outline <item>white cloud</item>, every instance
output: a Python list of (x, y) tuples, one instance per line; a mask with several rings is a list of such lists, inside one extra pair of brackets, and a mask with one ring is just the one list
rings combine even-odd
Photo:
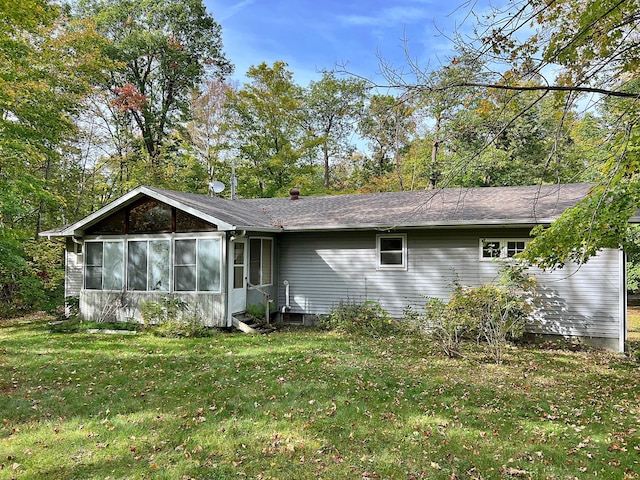
[(433, 18), (433, 14), (426, 8), (396, 6), (389, 8), (384, 8), (373, 15), (339, 15), (337, 18), (343, 25), (350, 26), (389, 27), (387, 28), (393, 28), (400, 24), (409, 24), (419, 22), (429, 18)]

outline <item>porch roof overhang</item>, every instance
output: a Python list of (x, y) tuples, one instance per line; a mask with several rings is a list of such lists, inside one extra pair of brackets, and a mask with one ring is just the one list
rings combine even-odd
[(149, 197), (160, 201), (210, 223), (217, 225), (219, 231), (232, 231), (245, 229), (245, 227), (233, 225), (189, 205), (184, 204), (171, 197), (164, 195), (158, 190), (142, 186), (131, 191), (119, 198), (79, 221), (69, 225), (55, 229), (40, 232), (40, 236), (47, 237), (82, 237), (86, 229), (124, 207), (131, 204), (144, 197)]

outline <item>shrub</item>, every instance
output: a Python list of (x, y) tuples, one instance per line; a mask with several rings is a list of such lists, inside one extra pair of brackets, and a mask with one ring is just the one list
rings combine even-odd
[(526, 301), (521, 295), (497, 285), (485, 285), (474, 288), (459, 288), (452, 297), (449, 306), (454, 316), (466, 316), (473, 319), (473, 328), (479, 341), (483, 341), (488, 345), (490, 356), (498, 363), (502, 362), (503, 351), (509, 340), (514, 340), (523, 336), (526, 317), (529, 311)]
[(164, 321), (152, 329), (153, 334), (160, 337), (173, 338), (198, 338), (211, 336), (212, 330), (203, 325), (200, 318), (194, 315), (187, 316), (184, 316), (179, 319)]
[(171, 297), (167, 296), (158, 302), (143, 302), (141, 305), (141, 313), (145, 328), (153, 327), (152, 331), (156, 336), (174, 338), (183, 337), (187, 338), (204, 337), (211, 335), (210, 329), (203, 325), (202, 320), (198, 314), (190, 309), (187, 303), (176, 297)]
[(452, 308), (452, 306), (437, 298), (429, 298), (425, 306), (425, 321), (429, 335), (436, 345), (444, 351), (444, 353), (450, 357), (462, 357), (461, 343), (464, 338), (475, 328), (477, 323), (473, 317), (463, 311)]
[(346, 333), (360, 334), (374, 337), (400, 333), (402, 329), (401, 325), (392, 319), (379, 303), (371, 301), (366, 301), (363, 303), (358, 303), (347, 300), (341, 300), (338, 304), (333, 306), (329, 314), (321, 320), (321, 326), (329, 330), (334, 330)]
[(526, 318), (531, 311), (535, 294), (535, 279), (526, 275), (526, 268), (516, 264), (510, 264), (503, 267), (497, 285), (484, 285), (477, 287), (465, 287), (456, 282), (453, 287), (454, 291), (448, 304), (439, 299), (430, 298), (426, 304), (422, 315), (411, 314), (408, 319), (417, 325), (419, 329), (427, 333), (435, 344), (450, 357), (462, 356), (461, 342), (466, 337), (475, 337), (477, 341), (486, 343), (491, 357), (498, 363), (502, 362), (504, 350), (509, 341), (521, 338), (524, 332)]
[(266, 309), (264, 304), (251, 304), (246, 307), (246, 313), (251, 316), (255, 319), (259, 321), (265, 321), (266, 317)]

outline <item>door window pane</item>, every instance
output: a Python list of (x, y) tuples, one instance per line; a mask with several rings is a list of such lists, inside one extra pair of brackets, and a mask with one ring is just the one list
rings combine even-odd
[(234, 265), (233, 272), (234, 270), (233, 287), (235, 289), (244, 288), (244, 278), (245, 274), (244, 259), (245, 243), (234, 243)]

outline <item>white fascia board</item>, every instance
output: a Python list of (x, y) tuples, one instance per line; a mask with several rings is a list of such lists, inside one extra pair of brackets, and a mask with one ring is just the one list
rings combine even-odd
[(71, 225), (61, 232), (61, 236), (77, 236), (78, 232), (84, 228), (85, 226), (103, 218), (113, 211), (124, 205), (133, 201), (142, 196), (142, 191), (144, 187), (139, 187), (108, 204), (81, 220)]
[(236, 227), (204, 213), (198, 210), (183, 204), (147, 188), (143, 186), (135, 189), (129, 192), (118, 199), (106, 205), (92, 214), (79, 221), (71, 225), (61, 232), (59, 236), (79, 236), (79, 234), (86, 226), (94, 223), (104, 218), (121, 207), (126, 205), (146, 195), (204, 220), (218, 226), (218, 231), (228, 231), (235, 230)]

